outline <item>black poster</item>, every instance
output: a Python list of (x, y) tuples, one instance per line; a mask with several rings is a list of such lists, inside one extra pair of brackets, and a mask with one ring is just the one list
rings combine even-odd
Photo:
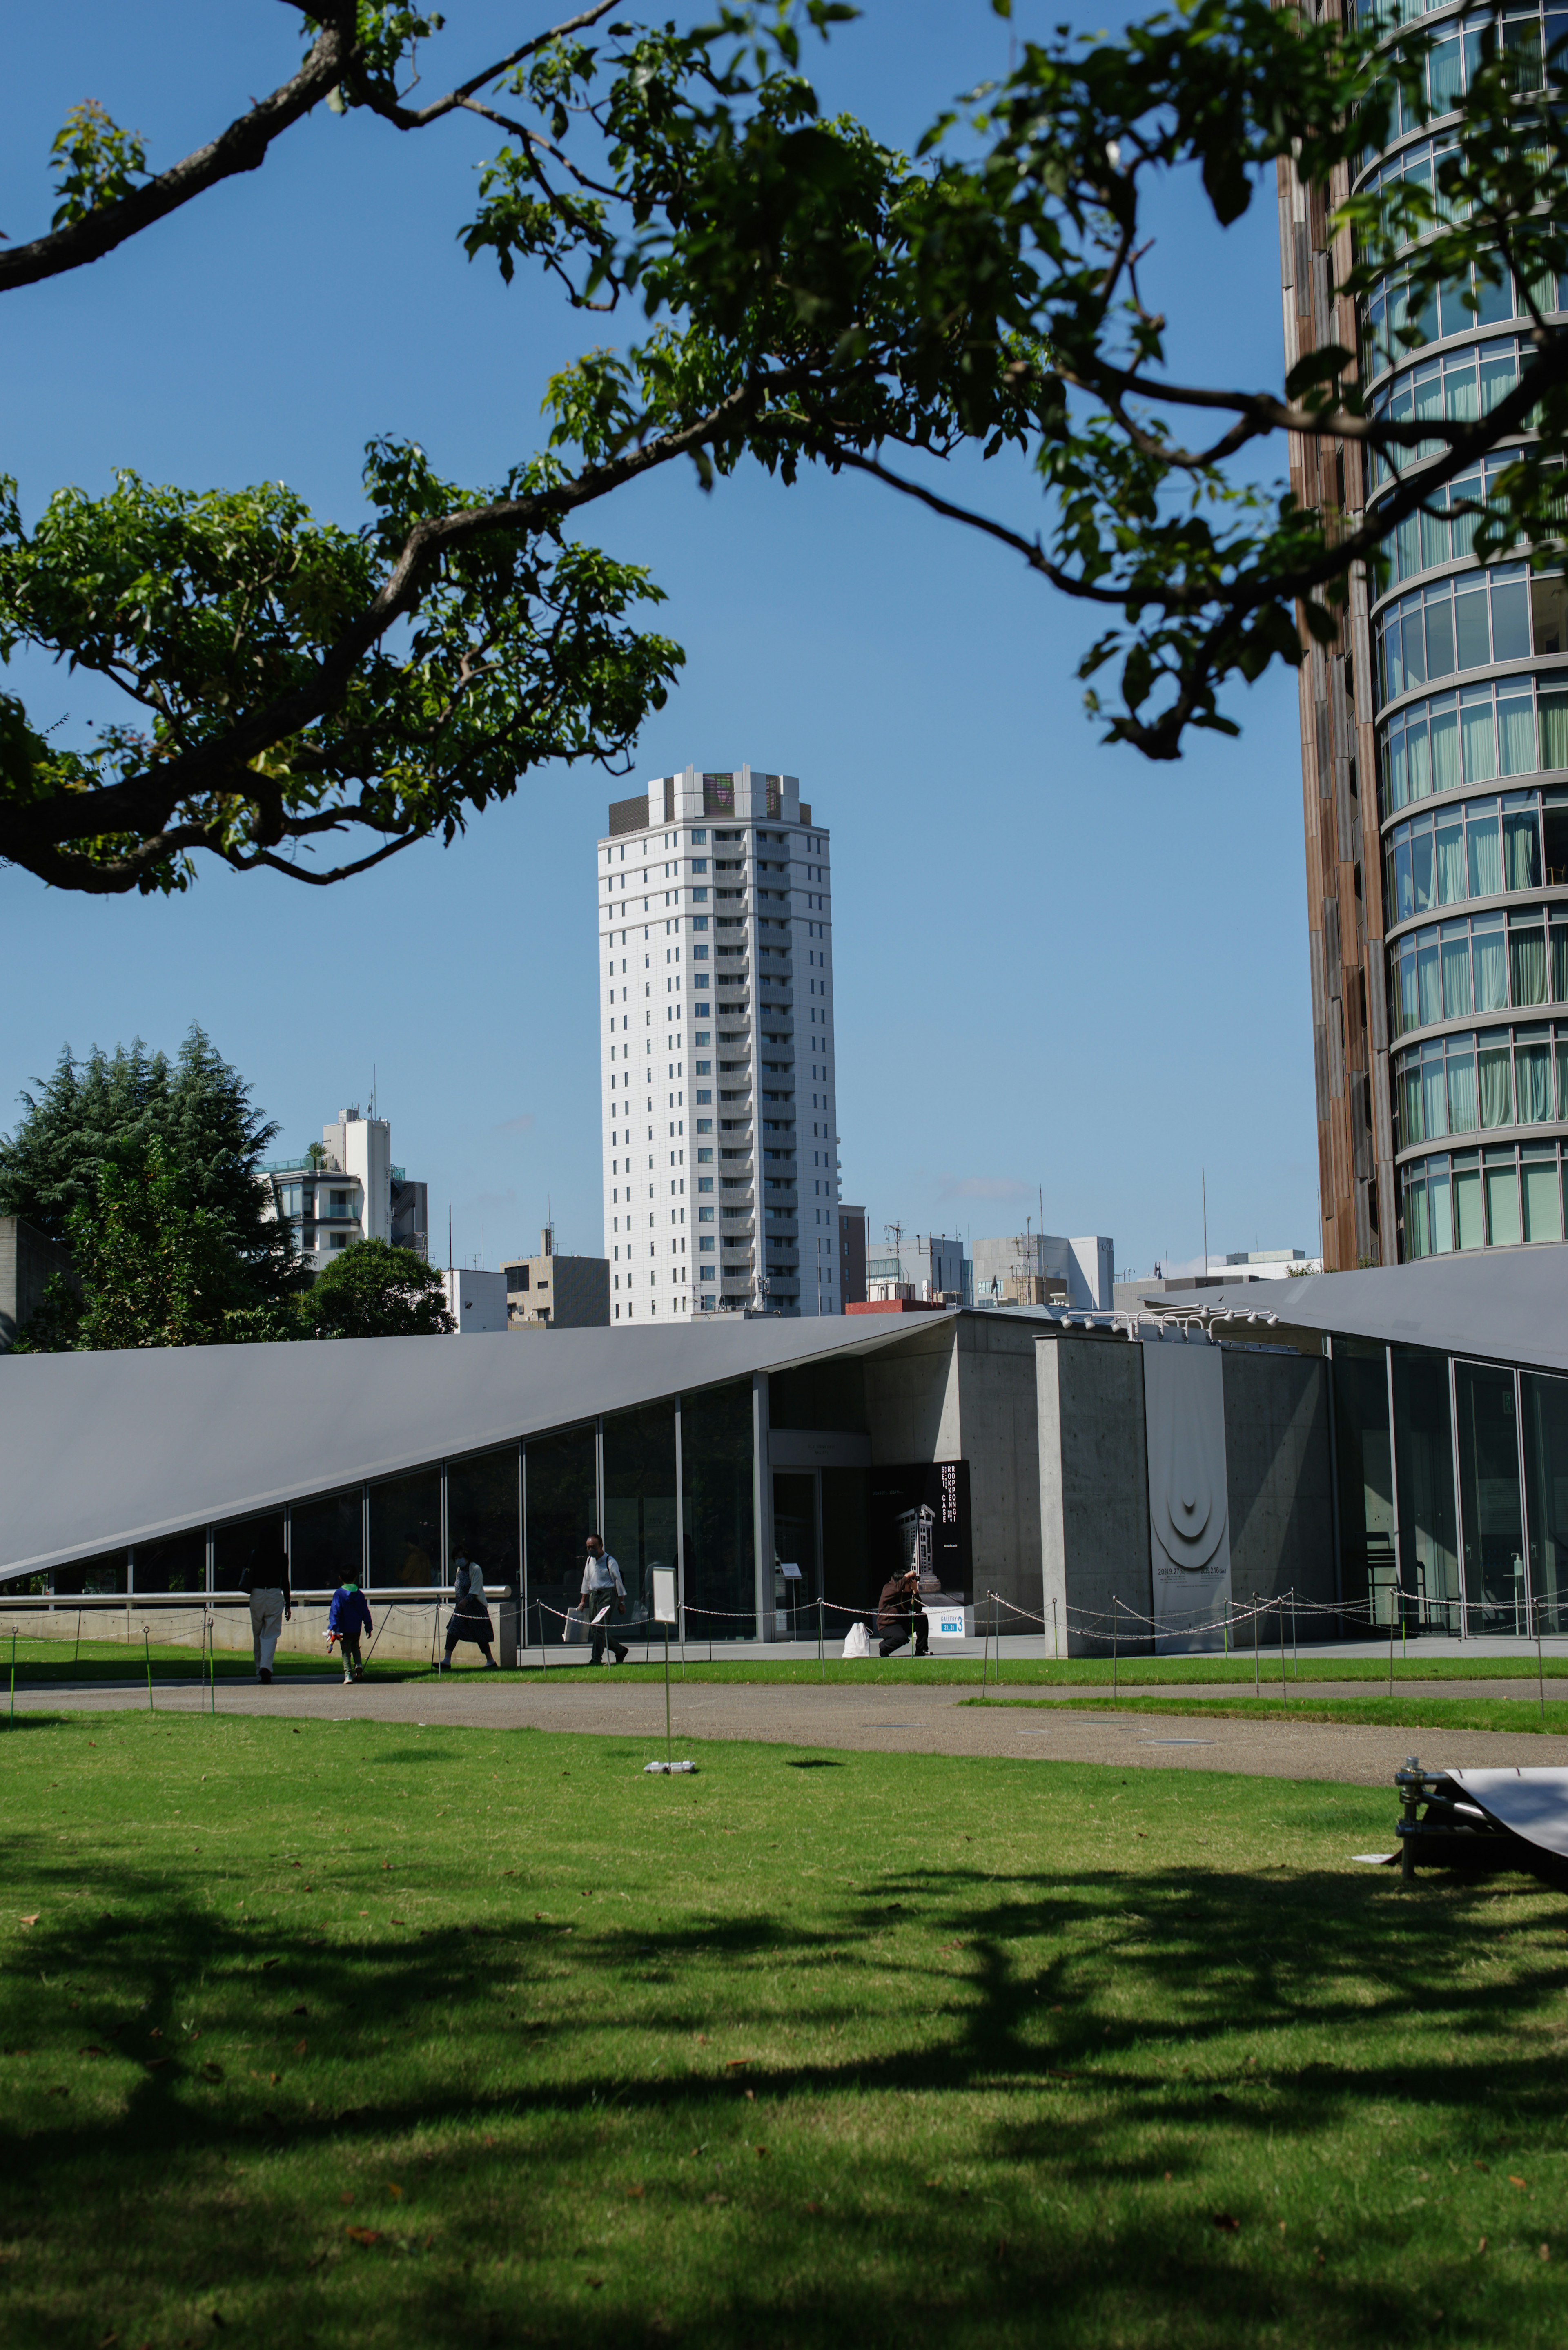
[(963, 1460), (874, 1468), (870, 1473), (870, 1533), (873, 1589), (879, 1592), (888, 1579), (913, 1565), (919, 1566), (924, 1590), (969, 1600), (972, 1596), (969, 1464)]

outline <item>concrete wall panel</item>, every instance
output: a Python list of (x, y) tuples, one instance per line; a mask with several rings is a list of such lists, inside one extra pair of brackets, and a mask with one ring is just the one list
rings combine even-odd
[[(1146, 1618), (1152, 1609), (1142, 1350), (1120, 1339), (1061, 1338), (1039, 1344), (1036, 1378), (1042, 1554), (1047, 1612), (1054, 1596), (1064, 1625), (1068, 1607), (1101, 1629), (1075, 1629), (1063, 1644), (1068, 1655), (1106, 1654), (1111, 1645), (1109, 1617), (1114, 1597)], [(1129, 1633), (1123, 1648), (1147, 1648)]]
[(1040, 1491), (1034, 1328), (997, 1315), (971, 1315), (960, 1318), (957, 1358), (961, 1453), (969, 1461), (974, 1589), (977, 1607), (990, 1592), (1026, 1614), (1010, 1618), (1005, 1607), (997, 1612), (1003, 1630), (1039, 1631), (1042, 1610)]

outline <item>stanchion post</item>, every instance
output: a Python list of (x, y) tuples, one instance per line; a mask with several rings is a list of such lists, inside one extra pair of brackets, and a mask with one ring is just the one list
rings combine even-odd
[(10, 1672), (10, 1700), (9, 1714), (10, 1721), (14, 1726), (15, 1713), (16, 1670), (16, 1635), (15, 1627), (13, 1630)]
[(1283, 1636), (1283, 1605), (1282, 1600), (1278, 1603), (1278, 1613), (1282, 1701), (1282, 1709), (1288, 1710)]
[(73, 1657), (73, 1671), (79, 1660), (79, 1653), (82, 1617), (82, 1611), (78, 1607), (75, 1649)]
[(819, 1594), (818, 1604), (818, 1627), (819, 1669), (822, 1680), (826, 1683), (825, 1627), (823, 1596)]
[(1254, 1665), (1255, 1696), (1261, 1695), (1260, 1666), (1259, 1657), (1260, 1627), (1258, 1607), (1258, 1596), (1255, 1591), (1252, 1595), (1252, 1616), (1254, 1633)]
[(1057, 1600), (1054, 1596), (1053, 1600), (1053, 1649), (1054, 1660), (1059, 1660), (1059, 1648), (1057, 1621)]
[(670, 1719), (670, 1657), (669, 1625), (667, 1620), (664, 1626), (666, 1707), (667, 1727), (667, 1767), (672, 1761), (672, 1742)]
[(144, 1626), (144, 1650), (150, 1711), (154, 1711), (153, 1703), (150, 1650), (150, 1627)]
[(1542, 1649), (1541, 1616), (1541, 1602), (1539, 1596), (1532, 1596), (1532, 1602), (1538, 1655), (1538, 1684), (1542, 1723), (1544, 1729), (1546, 1720), (1544, 1700), (1543, 1664)]
[(1119, 1635), (1119, 1599), (1116, 1595), (1113, 1595), (1113, 1710), (1116, 1710), (1118, 1705)]
[(1291, 1595), (1292, 1630), (1293, 1639), (1293, 1677), (1299, 1678), (1299, 1649), (1297, 1627), (1296, 1594), (1293, 1584)]
[(1394, 1641), (1396, 1616), (1397, 1612), (1397, 1598), (1399, 1588), (1397, 1572), (1391, 1588), (1389, 1627), (1388, 1690), (1390, 1700), (1394, 1693)]

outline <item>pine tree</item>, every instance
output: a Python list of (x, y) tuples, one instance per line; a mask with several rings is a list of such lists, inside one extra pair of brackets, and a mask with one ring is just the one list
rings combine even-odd
[(101, 1169), (125, 1151), (144, 1155), (155, 1139), (184, 1206), (205, 1213), (243, 1267), (252, 1303), (296, 1292), (304, 1280), (285, 1223), (268, 1214), (268, 1187), (258, 1170), (261, 1155), (279, 1131), (253, 1105), (248, 1085), (193, 1024), (173, 1064), (138, 1040), (108, 1055), (97, 1048), (81, 1063), (66, 1048), (51, 1078), (21, 1097), (26, 1112), (12, 1137), (0, 1140), (0, 1214), (20, 1215), (53, 1239), (67, 1241), (74, 1211), (97, 1200)]

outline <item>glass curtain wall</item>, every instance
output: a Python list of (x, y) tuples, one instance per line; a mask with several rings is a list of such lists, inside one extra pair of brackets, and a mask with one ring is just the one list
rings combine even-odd
[(128, 1551), (122, 1548), (55, 1570), (49, 1580), (51, 1590), (57, 1596), (101, 1596), (125, 1595), (128, 1590)]
[(1462, 1596), (1459, 1566), (1449, 1365), (1447, 1356), (1396, 1347), (1392, 1351), (1399, 1557), (1398, 1607), (1411, 1628), (1459, 1633)]
[(1524, 1635), (1529, 1617), (1519, 1466), (1519, 1435), (1512, 1370), (1459, 1361), (1454, 1367), (1467, 1607), (1471, 1633)]
[(597, 1443), (594, 1425), (590, 1423), (526, 1442), (524, 1466), (527, 1640), (560, 1643), (563, 1612), (577, 1604), (586, 1554), (586, 1537), (598, 1528)]
[(1343, 1596), (1356, 1621), (1386, 1626), (1393, 1619), (1397, 1603), (1392, 1454), (1389, 1431), (1386, 1354), (1383, 1346), (1336, 1336), (1333, 1354), (1336, 1455), (1340, 1519)]
[(431, 1587), (440, 1583), (441, 1571), (441, 1473), (439, 1466), (370, 1486), (369, 1496), (369, 1580), (374, 1586)]
[(1542, 1634), (1558, 1635), (1568, 1629), (1568, 1379), (1528, 1372), (1520, 1374), (1521, 1423), (1529, 1538), (1530, 1581)]
[(628, 1591), (628, 1625), (646, 1624), (653, 1611), (653, 1569), (676, 1567), (678, 1542), (675, 1412), (671, 1400), (606, 1418), (602, 1423), (605, 1542), (607, 1552), (617, 1559)]
[(687, 1638), (750, 1638), (757, 1637), (753, 1477), (753, 1440), (751, 1381), (739, 1380), (682, 1398), (682, 1494), (685, 1543)]
[[(242, 1578), (254, 1562), (258, 1583), (280, 1586), (286, 1555), (286, 1523), (284, 1512), (276, 1512), (214, 1527), (213, 1538), (213, 1575), (214, 1590), (232, 1592), (240, 1588)], [(137, 1552), (137, 1588), (145, 1588), (140, 1573), (142, 1553)]]
[(447, 1466), (447, 1581), (453, 1581), (459, 1562), (464, 1560), (480, 1565), (488, 1596), (520, 1591), (522, 1581), (522, 1545), (519, 1446), (514, 1444), (452, 1463)]
[[(132, 1590), (137, 1594), (192, 1595), (205, 1594), (207, 1581), (206, 1536), (204, 1531), (179, 1535), (158, 1543), (136, 1544), (131, 1556)], [(277, 1523), (281, 1537), (281, 1519)]]
[(356, 1487), (293, 1505), (290, 1514), (290, 1563), (292, 1586), (297, 1593), (335, 1590), (340, 1583), (364, 1580), (364, 1523), (363, 1488)]

